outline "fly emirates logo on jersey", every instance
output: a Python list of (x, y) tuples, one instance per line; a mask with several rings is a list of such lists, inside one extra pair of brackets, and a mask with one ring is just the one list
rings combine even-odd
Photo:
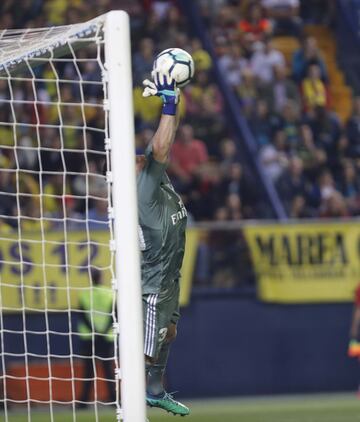
[(180, 209), (180, 210), (175, 213), (171, 215), (172, 224), (175, 225), (180, 221), (185, 218), (187, 217), (187, 212), (181, 199), (178, 202)]

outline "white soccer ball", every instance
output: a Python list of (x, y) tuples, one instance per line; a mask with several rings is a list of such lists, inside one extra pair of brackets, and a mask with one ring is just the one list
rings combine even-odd
[(165, 50), (158, 54), (155, 60), (152, 68), (166, 74), (168, 72), (171, 76), (176, 82), (177, 86), (181, 88), (188, 84), (191, 80), (194, 75), (195, 68), (193, 59), (189, 53), (182, 49), (178, 48), (170, 48)]

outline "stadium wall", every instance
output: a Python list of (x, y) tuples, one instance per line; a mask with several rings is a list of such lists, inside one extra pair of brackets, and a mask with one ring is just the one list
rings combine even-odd
[(206, 294), (194, 295), (191, 305), (183, 311), (177, 344), (173, 349), (168, 373), (169, 387), (191, 397), (204, 396), (225, 396), (316, 392), (356, 390), (358, 381), (358, 363), (347, 357), (348, 332), (352, 309), (350, 304), (273, 305), (261, 303), (253, 299), (234, 295), (229, 292), (222, 297)]
[[(225, 293), (194, 293), (190, 305), (183, 309), (179, 329), (179, 333), (170, 358), (168, 373), (168, 387), (170, 391), (177, 390), (181, 396), (194, 397), (226, 396), (355, 390), (358, 382), (358, 369), (357, 362), (348, 358), (346, 354), (352, 307), (348, 304), (270, 305), (229, 291)], [(49, 316), (49, 328), (60, 333), (50, 335), (49, 351), (44, 338), (45, 318), (41, 312), (26, 317), (26, 328), (31, 334), (26, 335), (28, 352), (45, 356), (49, 353), (66, 356), (70, 351), (70, 338), (65, 334), (69, 329), (67, 313), (58, 313)], [(5, 352), (24, 353), (23, 323), (21, 314), (7, 314), (4, 319), (4, 328), (18, 333), (4, 333)], [(11, 359), (14, 366), (24, 365), (23, 359), (7, 355), (6, 359)], [(79, 339), (73, 334), (72, 343), (75, 353), (79, 353)], [(76, 323), (76, 316), (72, 315), (73, 328)]]

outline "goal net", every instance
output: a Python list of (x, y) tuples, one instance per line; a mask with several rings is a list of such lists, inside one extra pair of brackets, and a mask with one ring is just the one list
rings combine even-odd
[(86, 23), (53, 28), (0, 31), (0, 327), (0, 405), (5, 421), (17, 420), (76, 421), (85, 407), (90, 420), (101, 421), (103, 412), (128, 422), (145, 422), (144, 392), (138, 259), (134, 168), (129, 35), (127, 15), (123, 12), (111, 12)]

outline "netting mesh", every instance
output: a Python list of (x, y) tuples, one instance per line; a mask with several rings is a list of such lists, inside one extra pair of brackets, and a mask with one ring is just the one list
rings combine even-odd
[(108, 99), (103, 54), (103, 18), (82, 25), (34, 30), (0, 32), (0, 320), (1, 327), (0, 402), (4, 409), (5, 421), (11, 421), (12, 411), (25, 411), (27, 421), (37, 421), (32, 409), (39, 407), (49, 415), (48, 421), (64, 420), (55, 410), (62, 407), (72, 410), (72, 420), (76, 420), (78, 407), (91, 406), (95, 420), (99, 420), (99, 411), (103, 406), (116, 404), (118, 417), (120, 416), (118, 383), (115, 374), (119, 374), (117, 342), (113, 332), (117, 325), (113, 268), (114, 258), (111, 216), (111, 183), (109, 175), (108, 118), (104, 100)]

